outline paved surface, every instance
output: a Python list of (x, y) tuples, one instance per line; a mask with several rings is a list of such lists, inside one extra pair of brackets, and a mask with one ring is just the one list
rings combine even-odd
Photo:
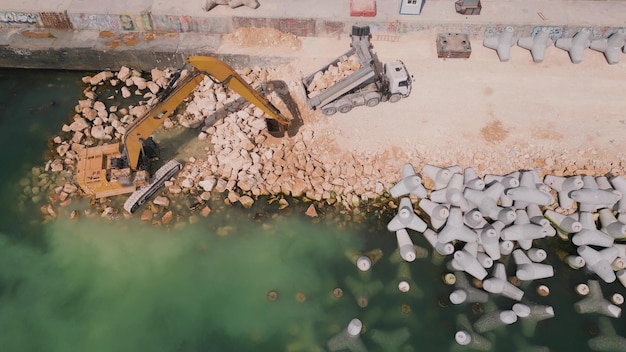
[[(208, 12), (202, 10), (203, 0), (140, 0), (128, 2), (124, 0), (97, 1), (89, 0), (52, 0), (43, 2), (38, 0), (0, 0), (0, 67), (55, 68), (92, 70), (115, 69), (125, 64), (141, 69), (169, 66), (180, 67), (186, 56), (194, 54), (218, 56), (236, 67), (264, 64), (274, 65), (304, 55), (313, 58), (328, 57), (326, 48), (335, 44), (325, 41), (306, 40), (300, 53), (270, 48), (257, 48), (253, 51), (222, 45), (221, 34), (234, 31), (233, 17), (254, 19), (257, 27), (263, 26), (265, 20), (280, 19), (288, 22), (292, 19), (314, 19), (309, 25), (324, 26), (325, 22), (341, 24), (344, 32), (335, 35), (342, 48), (346, 47), (343, 39), (353, 24), (370, 24), (374, 33), (389, 33), (403, 36), (428, 30), (449, 31), (460, 31), (471, 34), (473, 43), (507, 25), (515, 26), (518, 36), (527, 35), (535, 26), (560, 26), (564, 36), (571, 36), (583, 26), (593, 27), (593, 39), (606, 36), (619, 27), (626, 27), (626, 1), (525, 0), (482, 0), (483, 9), (480, 15), (466, 16), (456, 14), (453, 0), (426, 0), (421, 15), (399, 15), (400, 1), (377, 0), (377, 17), (349, 17), (349, 0), (260, 0), (261, 6), (255, 10), (244, 6), (234, 9), (221, 5)], [(11, 11), (36, 14), (44, 12), (67, 13), (68, 20), (81, 22), (79, 30), (39, 29), (14, 23), (6, 18)], [(195, 32), (192, 24), (180, 30), (193, 32), (173, 33), (154, 32), (149, 39), (137, 23), (153, 21), (152, 27), (183, 24), (190, 19), (205, 32)], [(106, 29), (100, 26), (125, 26), (121, 18), (131, 16), (136, 23), (134, 31), (117, 30), (114, 37), (102, 37), (99, 32)], [(44, 38), (23, 36), (24, 27), (51, 34)], [(329, 37), (329, 31), (315, 30), (318, 35)]]
[[(441, 23), (493, 24), (595, 26), (626, 26), (626, 1), (620, 0), (607, 1), (547, 0), (482, 0), (482, 13), (477, 16), (465, 16), (457, 14), (454, 9), (454, 0), (426, 0), (421, 15), (399, 15), (400, 1), (377, 0), (377, 16), (373, 18), (359, 18), (363, 21), (391, 21), (396, 20), (426, 24)], [(136, 0), (132, 1), (120, 0), (95, 1), (91, 0), (50, 0), (46, 1), (32, 0), (0, 0), (0, 12), (17, 11), (26, 12), (67, 11), (68, 13), (138, 15), (148, 13), (163, 15), (201, 17), (243, 16), (248, 17), (325, 18), (339, 21), (360, 19), (349, 16), (349, 0), (260, 0), (261, 7), (253, 9), (244, 6), (234, 9), (221, 5), (208, 12), (202, 10), (203, 0)]]

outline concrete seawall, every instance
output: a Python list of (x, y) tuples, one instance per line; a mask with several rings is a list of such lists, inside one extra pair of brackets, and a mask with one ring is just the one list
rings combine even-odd
[(378, 1), (376, 17), (351, 17), (349, 13), (350, 0), (260, 0), (261, 7), (254, 9), (243, 6), (234, 9), (221, 5), (209, 11), (203, 11), (203, 1), (168, 2), (163, 0), (140, 0), (129, 3), (118, 0), (99, 2), (83, 0), (52, 0), (43, 4), (34, 0), (16, 1), (0, 0), (0, 67), (46, 68), (91, 70), (116, 69), (123, 65), (144, 69), (167, 66), (176, 67), (182, 66), (185, 57), (191, 55), (209, 55), (221, 58), (235, 67), (254, 65), (276, 65), (289, 59), (284, 57), (258, 56), (253, 57), (217, 52), (222, 35), (243, 27), (268, 27), (303, 37), (334, 37), (348, 34), (353, 24), (369, 24), (374, 35), (384, 40), (391, 40), (408, 33), (425, 30), (466, 33), (475, 39), (496, 34), (506, 26), (513, 26), (519, 35), (529, 35), (544, 27), (550, 27), (554, 37), (571, 37), (583, 27), (593, 28), (593, 39), (606, 37), (626, 25), (622, 16), (626, 11), (626, 1), (510, 1), (482, 0), (483, 9), (480, 15), (468, 16), (457, 14), (451, 1), (434, 0), (425, 1), (421, 15), (404, 15), (399, 13), (399, 1)]

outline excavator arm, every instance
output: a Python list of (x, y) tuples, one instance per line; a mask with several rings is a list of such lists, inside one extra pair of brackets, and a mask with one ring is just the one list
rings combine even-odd
[(195, 68), (186, 76), (180, 79), (180, 82), (174, 82), (175, 86), (163, 96), (159, 103), (146, 114), (132, 123), (127, 129), (122, 139), (122, 143), (129, 167), (133, 170), (137, 170), (144, 141), (148, 139), (167, 117), (169, 117), (185, 98), (189, 96), (207, 75), (216, 83), (222, 84), (231, 89), (250, 102), (254, 104), (265, 112), (273, 119), (285, 127), (289, 126), (290, 122), (279, 110), (249, 84), (232, 68), (224, 62), (215, 58), (202, 56), (190, 56), (186, 62)]

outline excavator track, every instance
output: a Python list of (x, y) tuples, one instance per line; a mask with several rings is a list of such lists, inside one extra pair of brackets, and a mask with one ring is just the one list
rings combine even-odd
[(132, 214), (162, 187), (163, 187), (164, 183), (172, 177), (182, 169), (182, 164), (175, 160), (170, 160), (156, 171), (152, 180), (149, 185), (140, 188), (131, 195), (124, 204), (124, 209)]

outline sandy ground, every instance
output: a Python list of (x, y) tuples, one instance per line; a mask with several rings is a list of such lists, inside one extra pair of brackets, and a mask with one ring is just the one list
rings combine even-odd
[[(478, 167), (483, 172), (505, 172), (546, 166), (554, 170), (565, 169), (575, 164), (577, 169), (625, 169), (621, 162), (626, 144), (626, 100), (624, 96), (626, 85), (626, 54), (618, 65), (608, 65), (602, 53), (586, 49), (582, 64), (572, 64), (567, 52), (552, 46), (547, 49), (544, 62), (537, 64), (533, 62), (529, 51), (516, 46), (512, 48), (510, 62), (500, 63), (495, 51), (482, 47), (482, 40), (473, 40), (470, 59), (438, 59), (435, 45), (436, 33), (427, 31), (403, 36), (397, 42), (373, 41), (374, 50), (382, 62), (401, 59), (414, 77), (412, 94), (398, 103), (382, 103), (373, 108), (359, 107), (346, 114), (338, 113), (330, 117), (309, 110), (299, 95), (305, 124), (311, 126), (318, 137), (327, 136), (341, 150), (358, 154), (390, 153), (400, 159), (420, 158), (424, 162)], [(348, 50), (350, 38), (346, 36), (335, 38), (301, 38), (302, 47), (242, 47), (226, 42), (222, 49), (231, 52), (282, 55), (293, 57), (294, 61), (287, 67), (277, 68), (285, 81), (298, 80)]]

